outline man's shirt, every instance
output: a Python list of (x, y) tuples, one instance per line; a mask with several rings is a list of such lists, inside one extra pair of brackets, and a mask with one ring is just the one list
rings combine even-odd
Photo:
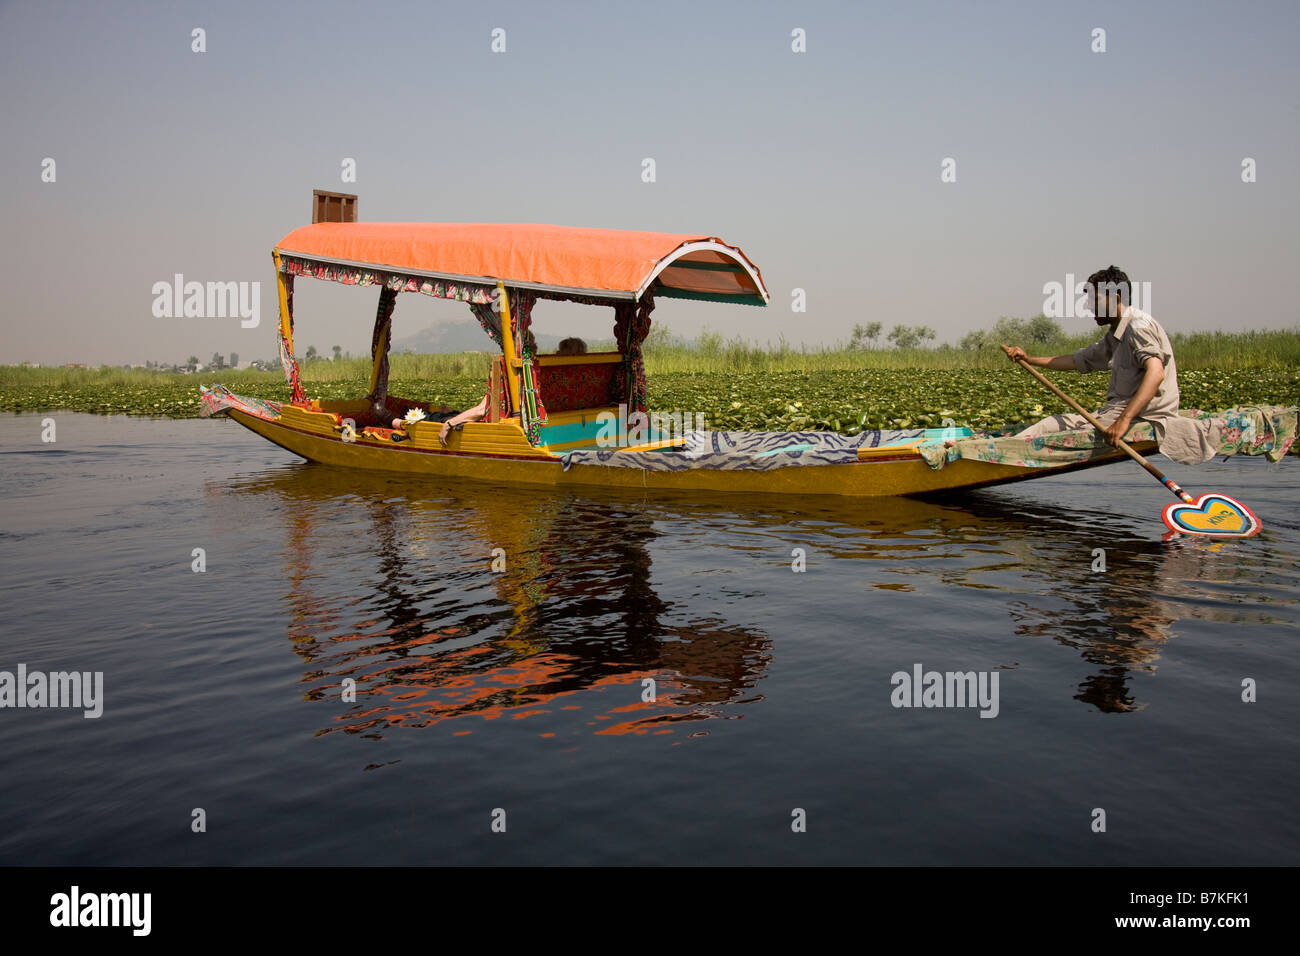
[(1175, 361), (1171, 344), (1165, 331), (1154, 318), (1138, 309), (1126, 307), (1118, 325), (1097, 342), (1072, 353), (1075, 365), (1079, 372), (1094, 372), (1110, 367), (1111, 373), (1105, 407), (1126, 406), (1137, 392), (1145, 374), (1145, 364), (1152, 357), (1160, 359), (1165, 369), (1164, 378), (1152, 399), (1137, 417), (1154, 422), (1178, 416), (1180, 399)]

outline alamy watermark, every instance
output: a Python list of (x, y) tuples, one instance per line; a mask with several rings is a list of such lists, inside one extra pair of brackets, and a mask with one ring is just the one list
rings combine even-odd
[(155, 296), (152, 307), (153, 315), (158, 318), (213, 318), (240, 317), (242, 328), (256, 328), (260, 322), (260, 281), (212, 282), (185, 281), (182, 273), (176, 273), (172, 283), (160, 281), (153, 284), (151, 292)]
[(922, 663), (915, 663), (911, 673), (899, 671), (891, 675), (891, 705), (896, 708), (952, 708), (979, 707), (981, 718), (997, 718), (999, 711), (999, 674), (998, 670), (957, 672), (924, 671)]
[(598, 430), (595, 443), (602, 448), (619, 447), (626, 448), (653, 442), (687, 438), (691, 433), (708, 431), (704, 413), (678, 412), (667, 413), (634, 411), (629, 416), (627, 404), (619, 404), (617, 414), (607, 411), (601, 412), (597, 417)]
[(1051, 280), (1043, 285), (1042, 291), (1045, 296), (1042, 309), (1043, 315), (1053, 319), (1094, 318), (1095, 292), (1106, 295), (1111, 303), (1122, 300), (1124, 304), (1148, 313), (1152, 313), (1152, 291), (1150, 281), (1123, 283), (1106, 282), (1100, 284), (1096, 290), (1092, 289), (1086, 279), (1076, 281), (1075, 274), (1067, 272), (1064, 283)]
[(71, 885), (69, 893), (57, 893), (51, 896), (50, 925), (56, 927), (70, 928), (85, 927), (130, 927), (134, 936), (148, 936), (151, 931), (151, 892), (105, 893), (82, 892), (78, 885)]
[(28, 671), (26, 664), (19, 663), (15, 672), (0, 669), (0, 708), (64, 708), (83, 709), (85, 719), (98, 719), (103, 713), (103, 672), (56, 671), (47, 673), (42, 671)]

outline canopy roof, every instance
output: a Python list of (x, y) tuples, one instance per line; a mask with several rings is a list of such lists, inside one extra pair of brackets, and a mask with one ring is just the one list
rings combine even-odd
[(712, 237), (526, 224), (394, 223), (321, 223), (301, 227), (287, 235), (275, 248), (280, 254), (331, 265), (352, 266), (469, 283), (502, 282), (510, 287), (638, 301), (650, 289), (656, 297), (674, 297), (763, 306), (770, 300), (759, 271), (741, 250)]

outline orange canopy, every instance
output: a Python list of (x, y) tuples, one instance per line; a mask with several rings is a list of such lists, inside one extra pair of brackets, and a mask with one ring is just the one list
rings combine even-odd
[(476, 283), (501, 281), (508, 286), (597, 296), (614, 299), (638, 299), (653, 287), (654, 295), (764, 305), (770, 298), (756, 266), (740, 250), (713, 237), (524, 224), (368, 223), (316, 223), (293, 231), (276, 246), (278, 253), (312, 261)]

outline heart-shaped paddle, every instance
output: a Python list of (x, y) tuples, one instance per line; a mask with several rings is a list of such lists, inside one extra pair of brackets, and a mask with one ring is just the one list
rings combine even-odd
[(1210, 492), (1201, 495), (1192, 503), (1172, 503), (1164, 508), (1163, 517), (1167, 526), (1174, 532), (1219, 537), (1247, 537), (1257, 534), (1261, 527), (1259, 520), (1249, 508), (1232, 498), (1222, 494)]

